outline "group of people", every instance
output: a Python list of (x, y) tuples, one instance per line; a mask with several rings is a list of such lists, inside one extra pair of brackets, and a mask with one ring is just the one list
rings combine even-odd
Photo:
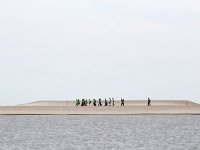
[[(89, 105), (98, 106), (96, 105), (100, 106), (104, 106), (102, 105), (107, 106), (114, 106), (115, 105), (115, 101), (114, 98), (110, 98), (107, 100), (106, 98), (104, 101), (104, 105), (101, 98), (98, 99), (98, 103), (97, 105), (97, 100), (96, 99), (90, 100), (92, 99), (81, 99), (83, 100), (76, 99), (76, 106), (80, 106), (78, 105), (83, 106), (89, 106), (87, 105), (91, 106)], [(121, 106), (124, 106), (124, 99), (121, 98)]]
[[(81, 101), (78, 99), (76, 99), (76, 105), (74, 106), (80, 106), (78, 105), (82, 106), (86, 106), (90, 105), (89, 106), (93, 104), (93, 106), (97, 106), (97, 100), (95, 99), (94, 98), (91, 102), (91, 99), (82, 99)], [(109, 100), (105, 99), (104, 102), (104, 106), (114, 106), (115, 104), (114, 98), (109, 98)], [(98, 106), (103, 106), (103, 103), (101, 98), (99, 98), (98, 101)], [(119, 106), (124, 106), (125, 100), (121, 98), (121, 105)], [(148, 98), (148, 102), (147, 106), (151, 106), (151, 102), (150, 98)]]

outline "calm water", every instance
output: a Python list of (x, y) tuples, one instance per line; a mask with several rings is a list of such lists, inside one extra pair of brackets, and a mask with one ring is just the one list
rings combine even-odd
[(130, 149), (153, 149), (163, 150), (170, 149), (192, 149), (190, 150), (200, 149), (200, 116), (165, 116), (159, 115), (147, 116), (123, 115), (119, 116), (111, 115), (94, 115), (88, 116), (74, 115), (52, 116), (45, 115), (41, 116), (0, 116), (0, 149), (4, 150), (9, 149), (9, 150), (16, 149), (34, 149), (38, 150), (51, 149), (64, 149), (71, 150), (76, 149), (80, 150), (89, 149), (93, 150), (96, 149), (115, 149), (127, 150)]

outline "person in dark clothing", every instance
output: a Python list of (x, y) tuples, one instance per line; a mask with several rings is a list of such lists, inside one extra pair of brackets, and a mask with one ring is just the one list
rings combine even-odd
[(82, 99), (81, 104), (81, 106), (84, 106), (85, 105), (85, 101), (86, 100)]
[(107, 99), (105, 99), (105, 106), (109, 105), (108, 104)]
[(76, 106), (79, 106), (80, 104), (80, 100), (78, 99), (76, 99)]
[(102, 101), (100, 97), (99, 99), (98, 106), (102, 106)]
[(124, 106), (124, 99), (121, 98), (121, 106)]
[(151, 101), (149, 97), (148, 99), (148, 105), (146, 106), (151, 106)]
[(88, 102), (87, 98), (86, 100), (85, 98), (85, 105), (83, 106), (87, 106)]
[(96, 99), (93, 99), (93, 105), (96, 106)]

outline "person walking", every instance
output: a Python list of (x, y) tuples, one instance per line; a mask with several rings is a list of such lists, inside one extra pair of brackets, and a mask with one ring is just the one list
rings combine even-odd
[(96, 99), (93, 99), (93, 105), (96, 106)]
[(121, 98), (121, 106), (124, 106), (124, 99)]
[(151, 101), (149, 97), (148, 98), (148, 105), (146, 106), (151, 106)]
[(102, 102), (100, 97), (99, 99), (98, 106), (102, 106)]

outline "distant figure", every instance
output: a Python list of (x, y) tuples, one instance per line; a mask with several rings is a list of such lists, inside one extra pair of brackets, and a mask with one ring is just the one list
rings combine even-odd
[(146, 106), (151, 106), (151, 101), (149, 97), (148, 99), (148, 105)]
[(100, 97), (99, 99), (98, 106), (102, 106), (102, 102)]
[(114, 98), (112, 98), (112, 104), (114, 107)]
[(93, 99), (93, 105), (96, 106), (96, 99)]
[(105, 98), (105, 106), (109, 105), (108, 104), (107, 100)]
[(81, 104), (81, 106), (84, 106), (85, 105), (85, 101), (86, 100), (82, 99)]
[(91, 104), (91, 100), (89, 98), (89, 106)]
[(111, 98), (109, 98), (109, 106), (111, 106)]
[(85, 105), (83, 106), (87, 106), (88, 102), (87, 98), (85, 101)]
[(124, 106), (124, 99), (121, 98), (121, 106)]
[(80, 104), (80, 100), (78, 99), (76, 99), (76, 106), (79, 106)]

